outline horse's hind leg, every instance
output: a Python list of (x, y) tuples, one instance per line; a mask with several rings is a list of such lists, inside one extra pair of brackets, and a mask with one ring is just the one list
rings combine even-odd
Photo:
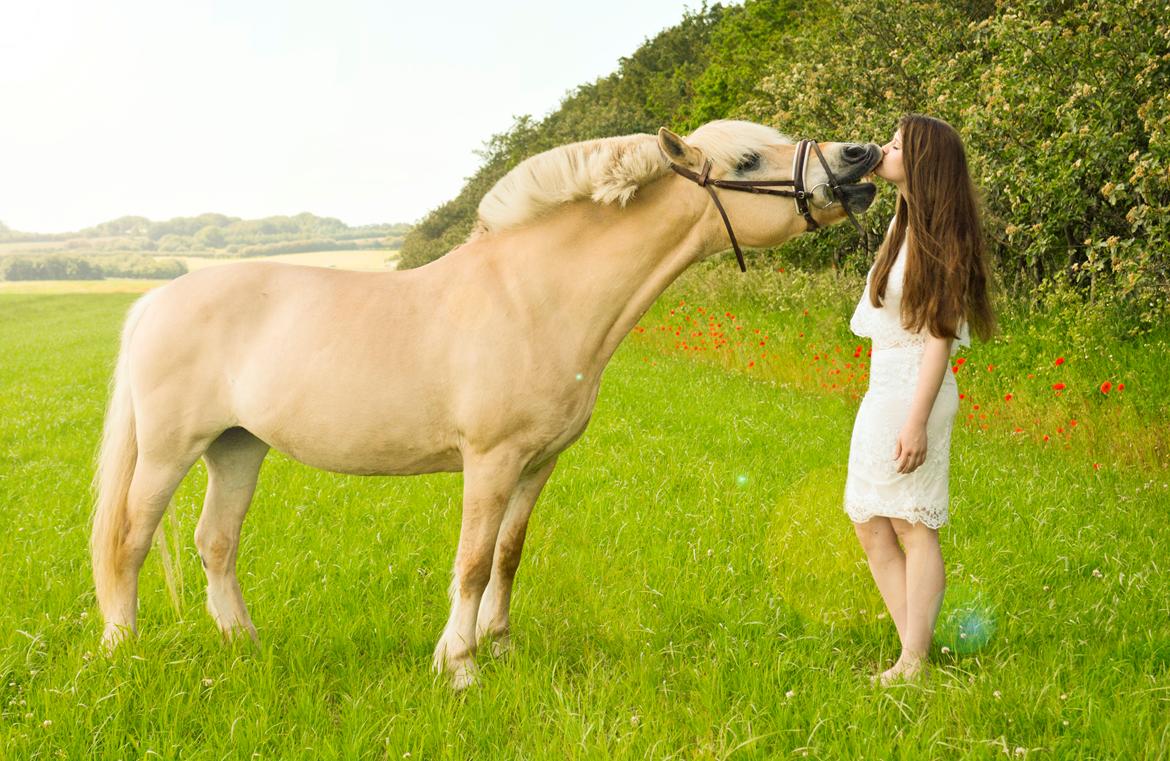
[(474, 658), (476, 643), (476, 624), (482, 596), (491, 574), (493, 554), (501, 523), (520, 475), (521, 463), (513, 453), (495, 453), (487, 456), (466, 456), (464, 464), (464, 493), (461, 529), (452, 584), (450, 590), (452, 606), (448, 622), (434, 652), (434, 667), (439, 671), (451, 674), (454, 689), (462, 689), (474, 683), (476, 672)]
[(136, 624), (139, 572), (151, 545), (154, 533), (176, 489), (197, 457), (197, 453), (173, 459), (145, 455), (140, 451), (137, 460), (127, 496), (125, 519), (119, 545), (108, 561), (112, 567), (102, 572), (113, 580), (104, 599), (100, 600), (105, 622), (102, 644), (108, 651), (128, 635), (136, 632)]
[(511, 649), (510, 628), (510, 600), (515, 575), (520, 562), (528, 522), (535, 504), (556, 463), (554, 456), (538, 470), (522, 477), (512, 495), (497, 536), (491, 575), (479, 608), (476, 634), (478, 647), (490, 641), (493, 655), (499, 656)]
[(208, 474), (208, 484), (202, 513), (195, 532), (195, 540), (207, 578), (207, 608), (222, 633), (229, 637), (245, 631), (255, 640), (257, 635), (245, 605), (236, 574), (236, 563), (241, 527), (252, 498), (261, 465), (270, 447), (240, 427), (223, 432), (204, 453)]

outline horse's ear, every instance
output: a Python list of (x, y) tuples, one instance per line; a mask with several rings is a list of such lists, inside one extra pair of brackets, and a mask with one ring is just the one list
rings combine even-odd
[(699, 172), (703, 161), (703, 154), (696, 148), (689, 145), (680, 137), (665, 127), (660, 127), (657, 136), (659, 147), (669, 160), (676, 164)]

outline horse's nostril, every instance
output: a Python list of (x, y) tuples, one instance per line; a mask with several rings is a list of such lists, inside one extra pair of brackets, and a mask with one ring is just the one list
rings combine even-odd
[(864, 159), (868, 156), (868, 151), (865, 146), (854, 144), (850, 144), (843, 149), (843, 156), (847, 161), (854, 162), (858, 162)]

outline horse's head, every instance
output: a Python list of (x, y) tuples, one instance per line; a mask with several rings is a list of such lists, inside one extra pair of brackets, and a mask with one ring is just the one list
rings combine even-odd
[(873, 202), (877, 190), (872, 183), (860, 181), (882, 160), (881, 148), (875, 144), (825, 142), (806, 146), (801, 160), (797, 146), (769, 127), (744, 121), (718, 121), (702, 126), (685, 140), (666, 128), (659, 129), (658, 140), (660, 149), (682, 176), (704, 186), (704, 191), (717, 197), (740, 244), (756, 247), (775, 246), (807, 230), (839, 222), (851, 214), (865, 211)]

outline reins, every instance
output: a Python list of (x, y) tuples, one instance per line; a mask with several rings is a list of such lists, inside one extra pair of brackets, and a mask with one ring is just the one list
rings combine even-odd
[[(708, 178), (714, 162), (708, 157), (699, 173), (678, 165), (668, 159), (669, 167), (679, 175), (694, 182), (708, 191), (725, 225), (741, 271), (746, 273), (746, 266), (742, 251), (735, 236), (728, 216), (715, 191), (716, 187), (738, 191), (794, 198), (797, 210), (806, 219), (807, 231), (814, 231), (820, 227), (811, 214), (809, 200), (817, 188), (828, 185), (834, 199), (830, 204), (840, 202), (848, 217), (863, 239), (868, 255), (868, 236), (845, 202), (844, 193), (816, 141), (806, 139), (799, 141), (794, 158), (793, 180), (721, 180)], [(815, 186), (811, 191), (805, 189), (804, 178), (810, 144), (814, 150), (830, 182)]]

